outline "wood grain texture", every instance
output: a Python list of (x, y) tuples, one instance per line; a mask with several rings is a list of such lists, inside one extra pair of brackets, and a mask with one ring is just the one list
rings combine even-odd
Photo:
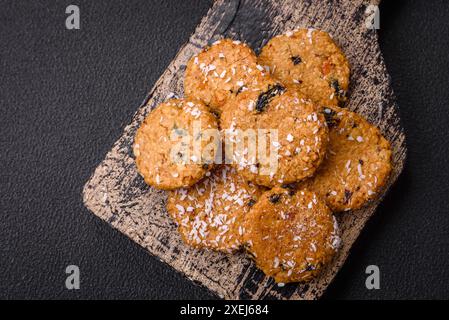
[(393, 171), (386, 191), (396, 179), (402, 170), (406, 155), (405, 138), (387, 73), (378, 45), (376, 32), (365, 27), (365, 9), (368, 4), (378, 4), (378, 1), (357, 0), (353, 1), (300, 0), (217, 0), (189, 40), (183, 47), (153, 88), (122, 135), (85, 185), (83, 196), (85, 205), (96, 215), (159, 258), (197, 283), (203, 285), (221, 297), (228, 299), (316, 299), (320, 297), (348, 256), (351, 247), (367, 221), (374, 212), (381, 199), (371, 203), (363, 209), (342, 214), (337, 217), (342, 230), (343, 246), (331, 264), (314, 280), (307, 284), (290, 284), (280, 288), (271, 279), (264, 276), (244, 254), (228, 255), (205, 250), (194, 250), (183, 244), (175, 226), (165, 211), (166, 193), (147, 186), (137, 173), (132, 154), (132, 142), (136, 130), (146, 115), (159, 103), (165, 100), (172, 93), (183, 96), (182, 84), (186, 62), (206, 44), (221, 37), (229, 37), (247, 42), (257, 51), (274, 35), (299, 27), (311, 27), (321, 29), (331, 33), (350, 61), (352, 74), (351, 79), (349, 108), (362, 114), (372, 123), (378, 126), (393, 146)]

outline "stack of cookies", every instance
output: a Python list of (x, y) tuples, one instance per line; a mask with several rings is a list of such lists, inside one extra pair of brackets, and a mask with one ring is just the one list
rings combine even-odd
[(279, 284), (310, 280), (333, 258), (340, 244), (339, 230), (333, 213), (358, 209), (378, 195), (386, 183), (391, 170), (391, 151), (389, 143), (376, 128), (359, 115), (346, 109), (349, 80), (349, 65), (346, 58), (327, 32), (311, 29), (299, 29), (273, 38), (262, 49), (258, 57), (246, 44), (228, 39), (219, 40), (190, 59), (185, 72), (185, 98), (168, 100), (153, 110), (138, 129), (134, 144), (134, 152), (138, 171), (150, 186), (168, 191), (167, 211), (178, 225), (178, 229), (184, 242), (196, 248), (206, 248), (230, 253), (244, 248), (264, 273), (274, 278)]

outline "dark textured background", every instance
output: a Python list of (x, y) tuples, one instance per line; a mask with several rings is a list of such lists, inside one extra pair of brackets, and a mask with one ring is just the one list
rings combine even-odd
[[(211, 1), (200, 0), (176, 1), (0, 1), (0, 298), (214, 298), (207, 290), (194, 285), (83, 208), (81, 197), (82, 186), (120, 134), (145, 96), (210, 6)], [(384, 0), (381, 6), (380, 44), (391, 76), (407, 137), (408, 157), (404, 172), (358, 240), (347, 262), (325, 295), (327, 299), (344, 298), (449, 298), (449, 176), (448, 171), (449, 147), (449, 1), (400, 1)], [(81, 31), (65, 30), (65, 7), (73, 3), (79, 5), (81, 12)], [(381, 290), (368, 291), (365, 287), (365, 267), (370, 264), (379, 265), (381, 272)], [(65, 266), (75, 264), (81, 268), (81, 290), (65, 290)]]

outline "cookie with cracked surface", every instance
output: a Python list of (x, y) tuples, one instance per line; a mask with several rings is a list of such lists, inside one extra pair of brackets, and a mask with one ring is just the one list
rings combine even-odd
[(257, 57), (251, 48), (242, 42), (229, 39), (223, 39), (217, 41), (210, 46), (203, 49), (199, 54), (192, 57), (187, 64), (184, 83), (184, 88), (186, 96), (201, 100), (215, 112), (221, 113), (223, 107), (228, 100), (247, 90), (252, 90), (261, 87), (265, 87), (267, 82), (272, 82), (271, 78), (264, 68), (257, 64)]
[(229, 252), (237, 250), (241, 247), (243, 234), (246, 232), (242, 224), (245, 216), (257, 201), (264, 189), (246, 181), (235, 169), (227, 165), (221, 165), (211, 172), (209, 176), (190, 188), (171, 191), (168, 196), (167, 209), (172, 218), (177, 222), (181, 236), (186, 243), (197, 248), (208, 248), (221, 251)]
[(276, 187), (262, 195), (260, 199), (253, 207), (245, 218), (245, 224), (246, 232), (243, 238), (246, 248), (253, 257), (258, 267), (267, 275), (273, 277), (277, 283), (308, 281), (318, 274), (322, 267), (332, 259), (340, 244), (340, 238), (337, 223), (330, 210), (321, 199), (317, 197), (314, 193), (307, 190), (298, 190)]
[(346, 101), (350, 73), (349, 64), (345, 56), (329, 34), (323, 31), (312, 29), (299, 29), (272, 38), (262, 49), (258, 59), (259, 63), (264, 66), (268, 66), (272, 75), (286, 85), (293, 86), (317, 103), (321, 106), (343, 106)]
[(324, 199), (329, 207), (334, 211), (343, 211), (357, 209), (361, 207), (370, 200), (376, 197), (386, 183), (391, 171), (391, 149), (390, 144), (382, 135), (379, 129), (369, 123), (361, 116), (348, 110), (336, 107), (328, 108), (323, 109), (329, 128), (329, 145), (327, 154), (325, 159), (313, 178), (306, 181), (303, 185), (316, 193)]
[[(208, 171), (212, 168), (219, 144), (219, 139), (216, 135), (218, 127), (218, 123), (216, 118), (202, 102), (185, 99), (172, 99), (161, 104), (151, 111), (138, 129), (134, 140), (133, 149), (138, 172), (142, 175), (146, 183), (156, 188), (168, 190), (177, 188), (190, 186), (202, 179)], [(194, 147), (198, 144), (201, 148)]]
[(235, 99), (234, 107), (225, 109), (220, 119), (225, 141), (225, 153), (227, 161), (237, 168), (248, 180), (260, 185), (271, 187), (278, 185), (300, 181), (312, 175), (323, 160), (326, 150), (328, 138), (328, 132), (326, 122), (323, 114), (319, 112), (317, 106), (296, 91), (287, 89), (281, 85), (277, 84), (264, 91), (242, 93), (239, 99)]

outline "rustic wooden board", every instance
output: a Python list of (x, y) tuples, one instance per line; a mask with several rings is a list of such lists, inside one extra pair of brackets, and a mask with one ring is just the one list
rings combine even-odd
[(350, 62), (352, 72), (349, 108), (362, 114), (371, 122), (379, 127), (392, 144), (393, 152), (393, 170), (388, 189), (401, 172), (406, 154), (405, 139), (384, 63), (378, 45), (376, 32), (365, 27), (365, 9), (368, 4), (378, 4), (378, 1), (368, 0), (342, 1), (316, 0), (217, 0), (199, 25), (187, 44), (182, 47), (176, 57), (155, 85), (122, 135), (88, 181), (83, 191), (85, 205), (96, 215), (126, 235), (153, 254), (197, 283), (204, 285), (220, 297), (231, 299), (315, 299), (320, 297), (346, 259), (353, 243), (379, 203), (380, 199), (361, 210), (346, 213), (338, 216), (342, 232), (343, 247), (338, 255), (319, 277), (308, 284), (289, 284), (282, 288), (277, 287), (273, 280), (264, 276), (244, 254), (229, 255), (203, 250), (194, 250), (184, 245), (165, 209), (166, 193), (148, 187), (136, 171), (131, 148), (135, 132), (143, 119), (157, 104), (165, 100), (172, 92), (183, 96), (182, 82), (186, 61), (206, 44), (223, 36), (246, 41), (257, 51), (271, 36), (299, 27), (314, 27), (330, 32), (346, 54)]

